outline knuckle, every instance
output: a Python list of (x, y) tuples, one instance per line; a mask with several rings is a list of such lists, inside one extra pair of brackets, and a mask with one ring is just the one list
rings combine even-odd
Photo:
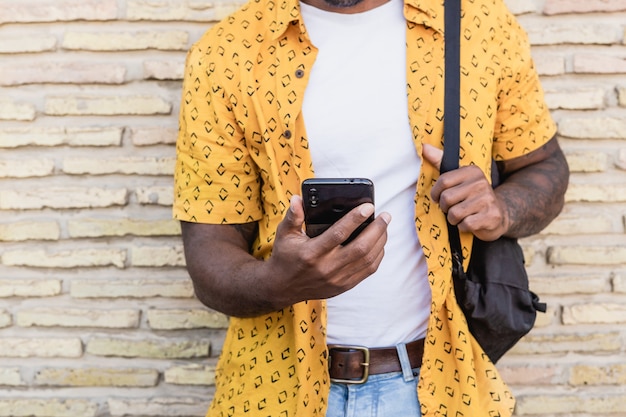
[(352, 246), (353, 244), (352, 248), (354, 256), (361, 259), (364, 261), (368, 260), (369, 255), (369, 251), (367, 247), (364, 243), (354, 240)]
[(300, 262), (304, 267), (308, 269), (316, 265), (317, 256), (314, 253), (310, 251), (305, 251), (307, 252), (302, 253), (300, 257)]
[(479, 230), (476, 220), (470, 217), (465, 219), (461, 222), (460, 223), (466, 231), (474, 232), (478, 230)]
[(452, 201), (451, 197), (449, 193), (444, 192), (440, 195), (439, 202), (440, 207), (445, 208), (443, 207), (448, 208), (452, 205)]
[(349, 234), (342, 228), (334, 227), (336, 228), (329, 229), (329, 230), (332, 234), (333, 241), (339, 242), (340, 243), (345, 241), (349, 236)]
[(450, 224), (454, 225), (458, 225), (463, 220), (457, 213), (457, 209), (456, 211), (454, 208), (449, 210), (447, 214), (447, 218)]
[(436, 187), (437, 185), (439, 188), (444, 190), (452, 186), (453, 182), (452, 179), (448, 176), (442, 175), (437, 181)]

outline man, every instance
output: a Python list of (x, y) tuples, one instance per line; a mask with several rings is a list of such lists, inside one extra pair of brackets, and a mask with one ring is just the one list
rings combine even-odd
[[(568, 173), (531, 59), (525, 34), (500, 0), (463, 1), (461, 75), (461, 168), (440, 176), (439, 172), (443, 135), (443, 4), (438, 0), (254, 0), (210, 30), (189, 52), (183, 91), (176, 174), (174, 216), (181, 220), (187, 267), (201, 302), (232, 317), (217, 369), (215, 394), (208, 416), (327, 416), (352, 415), (403, 416), (510, 416), (515, 401), (493, 365), (470, 334), (453, 293), (446, 218), (461, 229), (464, 251), (471, 253), (471, 234), (488, 241), (503, 235), (520, 237), (539, 232), (561, 211)], [(369, 177), (375, 182), (377, 218), (349, 245), (340, 245), (375, 209), (370, 203), (354, 209), (322, 235), (312, 239), (303, 234), (302, 180), (312, 177)], [(494, 158), (505, 182), (493, 191), (488, 180)]]

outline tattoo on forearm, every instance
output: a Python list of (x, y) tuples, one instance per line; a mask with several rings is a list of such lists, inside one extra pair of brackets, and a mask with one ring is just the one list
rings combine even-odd
[(503, 187), (497, 190), (498, 195), (505, 201), (510, 221), (510, 229), (506, 234), (513, 237), (524, 237), (537, 233), (547, 226), (560, 212), (564, 203), (563, 197), (568, 185), (569, 172), (565, 158), (558, 148), (550, 157), (540, 162), (536, 163), (510, 175)]

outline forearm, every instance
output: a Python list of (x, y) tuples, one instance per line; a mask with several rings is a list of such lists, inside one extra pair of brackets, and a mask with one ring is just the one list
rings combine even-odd
[[(230, 316), (243, 317), (259, 316), (286, 306), (275, 303), (271, 295), (275, 292), (270, 288), (273, 280), (263, 278), (267, 273), (266, 263), (253, 257), (248, 251), (249, 241), (247, 237), (255, 230), (248, 225), (219, 226), (213, 225), (193, 225), (183, 222), (182, 225), (188, 271), (192, 279), (197, 298), (208, 307)], [(202, 228), (207, 230), (220, 227), (220, 244), (216, 244), (215, 234), (204, 234)]]
[(500, 186), (495, 189), (496, 196), (505, 204), (508, 228), (504, 235), (511, 237), (521, 238), (537, 233), (547, 226), (562, 210), (564, 203), (564, 195), (568, 184), (569, 172), (566, 160), (559, 147), (545, 146), (545, 152), (549, 152), (549, 156), (542, 160), (524, 167), (508, 175)]

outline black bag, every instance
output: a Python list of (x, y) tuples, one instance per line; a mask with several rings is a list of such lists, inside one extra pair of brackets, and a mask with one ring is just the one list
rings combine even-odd
[[(538, 296), (529, 290), (528, 278), (524, 265), (523, 252), (516, 239), (503, 237), (491, 242), (485, 242), (475, 237), (467, 273), (463, 269), (463, 260), (458, 228), (448, 224), (448, 228), (453, 262), (453, 278), (455, 295), (458, 303), (465, 315), (470, 331), (494, 364), (526, 334), (534, 327), (537, 311), (546, 312), (546, 304), (539, 302)], [(442, 173), (459, 168), (460, 124), (460, 0), (445, 0), (445, 65), (444, 154), (441, 166)], [(494, 163), (492, 175), (497, 173), (497, 168)], [(494, 177), (494, 187), (498, 180)]]
[(456, 298), (467, 319), (469, 329), (494, 364), (526, 334), (531, 330), (534, 325), (537, 311), (546, 312), (546, 304), (539, 302), (538, 296), (529, 290), (528, 279), (524, 266), (523, 252), (516, 239), (502, 237), (495, 241), (487, 242), (474, 238), (473, 248), (467, 273), (463, 271), (461, 260), (457, 251), (453, 248), (453, 279)]

